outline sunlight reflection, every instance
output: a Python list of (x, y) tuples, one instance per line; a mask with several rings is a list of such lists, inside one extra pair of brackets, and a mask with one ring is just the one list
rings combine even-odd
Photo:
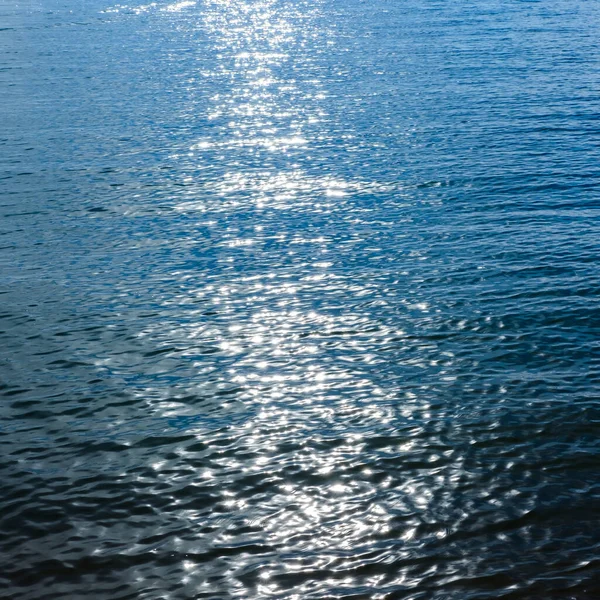
[[(386, 445), (385, 432), (424, 409), (416, 394), (400, 401), (386, 390), (384, 378), (377, 372), (383, 361), (381, 350), (408, 337), (398, 326), (376, 320), (365, 306), (374, 301), (386, 303), (380, 288), (358, 277), (349, 278), (339, 260), (346, 253), (321, 217), (333, 214), (349, 227), (348, 245), (364, 242), (354, 231), (360, 213), (345, 210), (353, 202), (391, 189), (389, 185), (338, 175), (331, 171), (310, 172), (301, 162), (325, 134), (327, 88), (301, 50), (309, 39), (326, 43), (327, 32), (318, 25), (320, 3), (207, 0), (195, 15), (194, 26), (208, 35), (216, 62), (204, 61), (198, 71), (207, 88), (204, 120), (193, 143), (173, 149), (169, 157), (186, 172), (174, 205), (178, 219), (194, 222), (194, 234), (189, 236), (187, 263), (169, 273), (168, 286), (154, 290), (154, 307), (164, 318), (148, 321), (135, 340), (156, 354), (151, 373), (143, 364), (128, 375), (123, 354), (102, 365), (134, 380), (150, 411), (180, 426), (194, 440), (192, 450), (177, 446), (171, 455), (197, 465), (197, 484), (209, 487), (218, 500), (213, 510), (228, 516), (192, 543), (229, 548), (243, 530), (253, 543), (295, 553), (285, 564), (262, 557), (256, 590), (262, 595), (275, 594), (279, 576), (315, 569), (351, 570), (357, 556), (371, 543), (392, 531), (399, 544), (410, 545), (418, 535), (419, 512), (428, 511), (435, 501), (432, 484), (413, 473), (385, 477), (367, 458), (372, 443), (388, 461), (419, 451), (418, 426), (411, 429), (404, 444)], [(163, 18), (178, 19), (194, 2), (165, 4)], [(427, 316), (434, 308), (424, 301), (406, 302), (406, 309)], [(191, 533), (201, 529), (197, 514), (182, 507), (181, 518), (187, 519)], [(174, 481), (168, 465), (154, 463), (159, 479)], [(252, 567), (249, 557), (241, 556), (236, 566), (239, 576)], [(277, 209), (276, 223), (261, 220), (262, 209)], [(184, 578), (192, 582), (193, 564), (184, 562)], [(354, 579), (344, 574), (335, 585), (350, 586)], [(199, 91), (196, 80), (189, 84), (190, 98)], [(302, 250), (303, 261), (284, 262)], [(306, 221), (306, 227), (291, 227), (297, 217)], [(278, 215), (293, 213), (287, 227)], [(232, 575), (230, 593), (241, 593)], [(453, 481), (449, 476), (443, 481), (447, 495)], [(215, 79), (221, 83), (218, 93), (209, 87)], [(217, 269), (204, 268), (205, 263), (222, 265)], [(376, 430), (382, 440), (369, 439)]]

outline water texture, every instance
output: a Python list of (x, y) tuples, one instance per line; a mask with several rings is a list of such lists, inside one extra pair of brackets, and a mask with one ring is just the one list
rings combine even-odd
[(0, 597), (12, 600), (360, 599), (453, 600), (524, 599), (589, 600), (600, 597), (600, 302), (600, 4), (593, 1), (207, 0), (118, 5), (108, 0), (0, 0)]

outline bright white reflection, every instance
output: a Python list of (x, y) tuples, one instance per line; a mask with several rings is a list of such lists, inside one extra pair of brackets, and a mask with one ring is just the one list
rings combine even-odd
[(161, 9), (168, 12), (179, 12), (185, 9), (196, 5), (198, 2), (191, 0), (185, 0), (183, 1), (174, 3), (167, 6)]
[[(198, 470), (194, 484), (211, 486), (220, 499), (216, 509), (229, 516), (198, 539), (198, 545), (227, 546), (236, 540), (236, 527), (250, 530), (266, 544), (299, 552), (284, 565), (288, 573), (324, 569), (337, 560), (337, 569), (352, 568), (353, 557), (395, 526), (397, 539), (409, 545), (417, 534), (418, 517), (405, 518), (401, 527), (394, 524), (394, 515), (419, 515), (434, 503), (432, 483), (413, 476), (379, 479), (365, 458), (369, 443), (366, 432), (385, 431), (397, 418), (397, 399), (387, 394), (376, 368), (386, 359), (379, 350), (407, 337), (401, 329), (377, 321), (360, 305), (376, 299), (377, 285), (338, 270), (328, 251), (335, 242), (330, 231), (307, 227), (270, 230), (258, 219), (253, 223), (252, 210), (264, 207), (293, 210), (314, 218), (331, 213), (361, 194), (388, 190), (383, 186), (330, 174), (309, 175), (293, 161), (294, 153), (309, 153), (328, 118), (320, 102), (326, 97), (326, 85), (317, 77), (303, 48), (308, 42), (326, 44), (327, 38), (317, 25), (320, 3), (285, 2), (274, 0), (206, 0), (201, 7), (194, 2), (139, 6), (133, 12), (155, 10), (174, 20), (193, 13), (193, 23), (207, 34), (212, 44), (207, 52), (217, 63), (199, 66), (203, 76), (191, 86), (219, 79), (223, 89), (211, 96), (205, 117), (210, 124), (184, 152), (176, 148), (171, 157), (190, 169), (182, 179), (185, 188), (175, 207), (177, 219), (198, 219), (198, 229), (189, 240), (177, 240), (178, 249), (211, 248), (208, 258), (228, 267), (214, 272), (199, 262), (197, 269), (173, 269), (152, 287), (152, 310), (161, 313), (136, 334), (134, 354), (151, 357), (132, 366), (126, 351), (99, 360), (97, 364), (134, 383), (152, 413), (175, 423), (200, 444), (221, 443), (224, 449), (210, 453), (210, 465)], [(420, 431), (415, 424), (403, 445), (378, 447), (377, 452), (392, 458), (419, 450), (409, 438)], [(188, 508), (180, 508), (187, 532), (200, 531), (207, 516)], [(257, 501), (239, 481), (255, 481), (257, 475), (270, 486), (269, 493)], [(260, 574), (262, 594), (274, 593), (273, 577), (283, 566), (276, 562)], [(151, 464), (158, 479), (173, 484), (177, 479), (168, 465), (156, 461)], [(214, 178), (196, 174), (227, 157), (227, 171)], [(417, 396), (404, 398), (404, 417), (409, 422), (420, 408)], [(254, 159), (272, 155), (293, 157), (279, 167), (264, 166)], [(439, 466), (441, 496), (450, 494), (456, 482)], [(243, 232), (227, 220), (247, 208), (249, 224)], [(182, 462), (197, 460), (199, 450), (173, 449)], [(262, 261), (267, 242), (278, 245), (275, 262)], [(419, 301), (406, 307), (427, 316), (431, 305)], [(183, 562), (185, 582), (193, 583), (195, 564)], [(290, 268), (281, 258), (302, 251), (303, 259)], [(239, 256), (245, 257), (245, 269), (227, 270)], [(240, 573), (250, 566), (250, 559), (243, 556), (237, 561)], [(352, 578), (336, 580), (335, 585), (352, 585)], [(231, 595), (241, 593), (231, 576)], [(348, 243), (360, 242), (350, 235)]]
[(156, 2), (134, 6), (132, 5), (117, 4), (104, 10), (105, 13), (130, 13), (138, 15), (155, 11), (173, 13), (177, 13), (195, 6), (199, 3), (195, 0), (181, 0), (183, 1), (167, 4)]

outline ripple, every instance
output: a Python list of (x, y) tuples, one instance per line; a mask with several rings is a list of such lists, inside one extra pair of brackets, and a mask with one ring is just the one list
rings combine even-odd
[(0, 582), (11, 598), (74, 597), (172, 599), (189, 598), (590, 599), (598, 596), (597, 476), (599, 409), (597, 226), (597, 8), (592, 3), (416, 4), (283, 0), (213, 0), (117, 5), (57, 0), (44, 9), (32, 2), (0, 9), (0, 76), (8, 91), (0, 103), (6, 121), (0, 144), (0, 299), (0, 370), (2, 473)]

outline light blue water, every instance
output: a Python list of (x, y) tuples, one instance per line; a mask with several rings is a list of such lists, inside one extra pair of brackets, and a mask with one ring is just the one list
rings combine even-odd
[(0, 597), (18, 600), (45, 598), (142, 599), (565, 599), (590, 600), (599, 596), (600, 269), (600, 4), (589, 0), (416, 2), (412, 0), (205, 0), (120, 6), (105, 0), (0, 1), (0, 480)]

